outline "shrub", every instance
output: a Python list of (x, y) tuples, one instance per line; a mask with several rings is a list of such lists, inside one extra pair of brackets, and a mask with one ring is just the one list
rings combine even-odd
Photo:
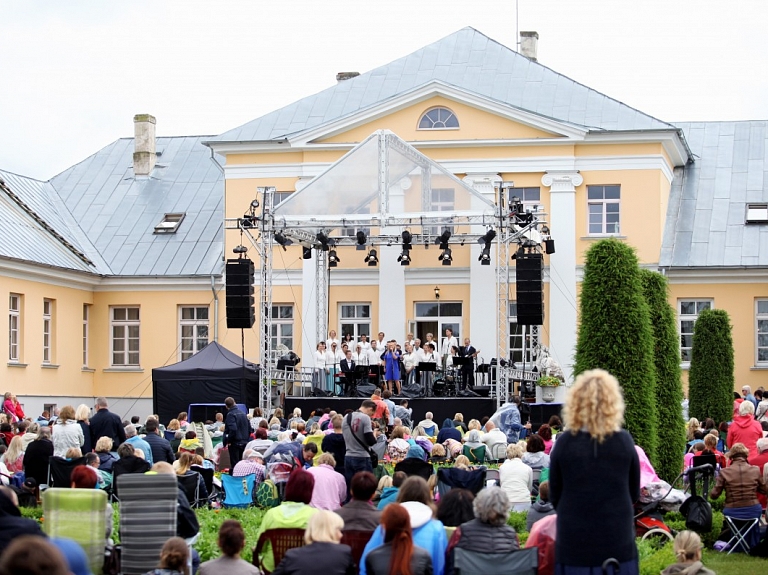
[(702, 421), (709, 416), (717, 422), (728, 421), (732, 418), (734, 381), (734, 352), (729, 315), (723, 310), (703, 310), (699, 316), (694, 326), (689, 375), (689, 415)]
[(682, 406), (683, 394), (681, 377), (679, 345), (675, 312), (668, 301), (668, 286), (666, 278), (660, 274), (646, 270), (641, 270), (641, 280), (646, 301), (648, 305), (654, 345), (655, 373), (655, 398), (658, 421), (658, 438), (656, 458), (654, 463), (657, 474), (663, 479), (671, 483), (677, 476), (682, 468), (683, 456), (686, 446), (685, 423), (682, 417)]
[(653, 356), (653, 340), (648, 309), (643, 292), (637, 256), (632, 248), (615, 239), (606, 239), (595, 243), (587, 252), (580, 301), (580, 322), (574, 370), (577, 374), (590, 369), (601, 368), (613, 374), (621, 384), (626, 404), (625, 424), (637, 444), (641, 446), (654, 464), (656, 460), (656, 439), (657, 421), (655, 399), (655, 370)]
[(653, 542), (638, 539), (637, 542), (640, 575), (657, 575), (667, 567), (676, 562), (672, 543), (665, 544), (661, 549), (655, 547)]

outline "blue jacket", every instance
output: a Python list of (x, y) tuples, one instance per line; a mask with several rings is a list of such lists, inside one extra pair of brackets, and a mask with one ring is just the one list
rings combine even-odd
[(399, 487), (386, 487), (382, 492), (381, 496), (378, 503), (377, 508), (379, 510), (383, 510), (387, 505), (396, 501), (399, 491)]
[(222, 442), (223, 447), (232, 444), (247, 444), (250, 439), (251, 428), (246, 415), (236, 406), (235, 406), (227, 411), (225, 422), (225, 429)]
[[(422, 526), (413, 530), (413, 540), (414, 544), (428, 552), (431, 556), (433, 568), (433, 575), (444, 575), (445, 567), (445, 555), (447, 547), (447, 539), (444, 525), (440, 521), (433, 519)], [(377, 527), (365, 548), (359, 563), (360, 569), (360, 575), (366, 575), (365, 559), (370, 552), (384, 544), (384, 535), (382, 526)]]

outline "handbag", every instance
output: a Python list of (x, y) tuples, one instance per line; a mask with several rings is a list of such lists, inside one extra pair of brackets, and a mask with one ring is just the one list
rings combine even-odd
[[(688, 478), (691, 486), (691, 496), (680, 506), (680, 513), (686, 517), (686, 528), (698, 533), (704, 533), (710, 531), (712, 528), (713, 517), (711, 505), (706, 498), (696, 494), (696, 480), (695, 473), (692, 473), (693, 477)], [(709, 474), (705, 472), (704, 479), (703, 493), (706, 495), (709, 488)]]
[[(369, 454), (371, 461), (372, 469), (376, 469), (378, 465), (378, 457), (376, 453), (368, 446), (363, 443), (357, 435), (353, 432), (352, 434), (355, 439)], [(352, 413), (347, 414), (347, 423), (351, 430)]]

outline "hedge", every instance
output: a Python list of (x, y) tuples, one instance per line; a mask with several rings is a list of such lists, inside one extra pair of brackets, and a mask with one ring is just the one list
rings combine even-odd
[(580, 301), (580, 320), (574, 370), (576, 374), (595, 368), (602, 368), (613, 374), (621, 384), (626, 405), (625, 424), (637, 444), (641, 446), (654, 464), (656, 464), (657, 424), (655, 397), (655, 366), (653, 356), (654, 344), (648, 307), (644, 297), (637, 255), (632, 248), (616, 239), (607, 239), (596, 242), (587, 252)]

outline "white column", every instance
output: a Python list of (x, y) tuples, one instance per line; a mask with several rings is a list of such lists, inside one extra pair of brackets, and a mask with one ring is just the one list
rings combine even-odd
[(313, 253), (313, 259), (302, 260), (302, 308), (301, 313), (302, 327), (300, 333), (295, 335), (299, 335), (302, 343), (301, 356), (301, 367), (315, 367), (315, 357), (314, 353), (318, 342), (314, 341), (316, 324), (317, 320), (316, 314), (317, 300), (317, 286), (315, 285), (316, 275), (316, 263), (314, 259), (317, 255)]
[[(469, 336), (474, 347), (480, 352), (480, 356), (487, 362), (497, 354), (497, 338), (496, 319), (498, 305), (496, 299), (496, 260), (495, 245), (492, 250), (491, 257), (491, 265), (484, 266), (478, 261), (483, 247), (477, 243), (473, 243), (470, 247), (470, 290), (469, 313), (470, 321), (468, 334), (462, 333), (460, 344), (463, 345), (463, 337)], [(495, 185), (502, 180), (497, 173), (483, 173), (481, 174), (469, 174), (463, 179), (489, 201), (495, 203)], [(471, 209), (484, 210), (488, 207), (474, 197)], [(485, 227), (471, 230), (475, 233), (485, 233)]]
[(550, 353), (560, 364), (566, 377), (566, 381), (570, 381), (572, 376), (577, 334), (576, 249), (575, 188), (583, 183), (583, 177), (575, 171), (548, 171), (542, 178), (542, 184), (550, 188), (550, 207), (549, 226), (556, 245), (556, 252), (549, 256), (549, 308), (545, 318), (548, 325)]
[[(391, 235), (398, 238), (391, 246), (383, 245), (377, 247), (379, 262), (378, 319), (378, 330), (372, 326), (371, 340), (375, 338), (378, 331), (384, 332), (386, 340), (395, 339), (399, 342), (403, 342), (407, 333), (406, 318), (405, 276), (406, 266), (401, 266), (397, 259), (402, 249), (400, 234), (402, 228), (386, 227), (381, 230), (381, 235)], [(389, 213), (394, 214), (405, 214), (404, 197), (404, 191), (411, 187), (411, 180), (407, 177), (389, 188)]]

